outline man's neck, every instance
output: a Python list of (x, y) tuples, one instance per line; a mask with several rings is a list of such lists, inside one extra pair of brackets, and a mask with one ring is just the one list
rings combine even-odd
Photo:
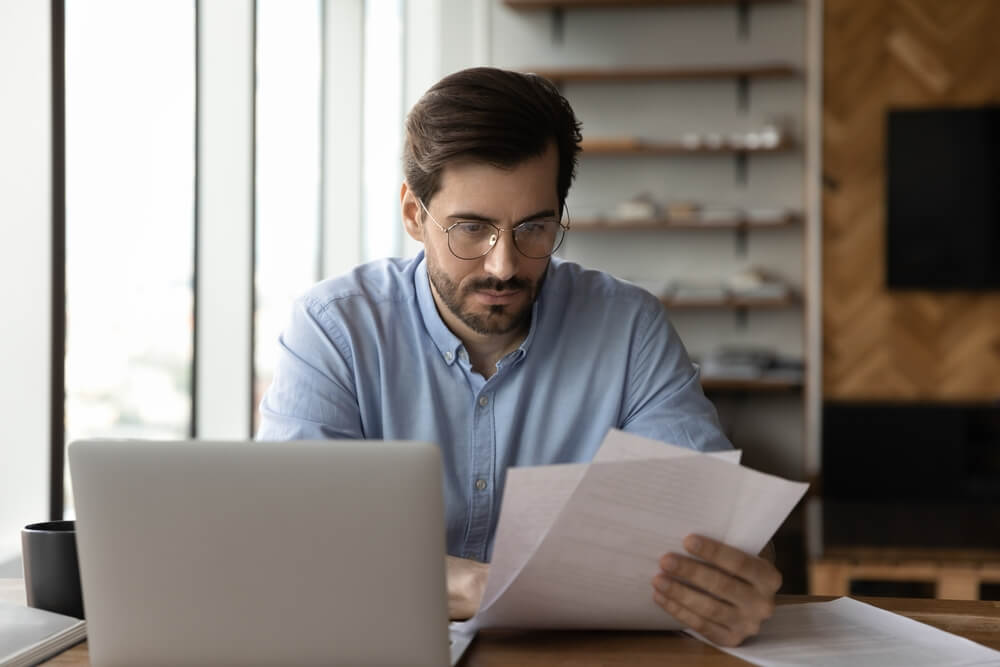
[(523, 326), (510, 332), (499, 334), (485, 334), (476, 332), (471, 328), (441, 302), (432, 283), (431, 289), (437, 311), (445, 324), (463, 343), (473, 369), (488, 379), (496, 372), (496, 364), (503, 358), (518, 347), (526, 337), (531, 323), (530, 316)]
[(496, 372), (496, 364), (520, 345), (527, 335), (528, 329), (527, 325), (521, 329), (504, 335), (487, 335), (472, 333), (472, 337), (456, 333), (462, 341), (469, 356), (471, 367), (476, 371), (488, 379)]

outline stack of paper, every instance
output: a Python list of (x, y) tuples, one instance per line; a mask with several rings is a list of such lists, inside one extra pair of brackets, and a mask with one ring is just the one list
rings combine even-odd
[(0, 665), (7, 667), (15, 667), (35, 665), (77, 643), (86, 638), (86, 621), (52, 612), (0, 601)]
[(495, 627), (605, 629), (677, 629), (681, 626), (652, 600), (651, 578), (657, 573), (659, 558), (668, 551), (685, 553), (681, 541), (692, 532), (717, 539), (749, 553), (758, 554), (805, 492), (808, 484), (792, 482), (739, 466), (739, 452), (704, 454), (612, 430), (592, 463), (513, 468), (508, 473), (489, 576), (480, 611), (469, 623), (476, 628)]

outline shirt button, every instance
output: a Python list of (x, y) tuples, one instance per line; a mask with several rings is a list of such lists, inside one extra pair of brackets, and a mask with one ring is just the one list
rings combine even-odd
[(464, 349), (459, 351), (459, 356), (462, 361), (466, 361), (468, 360), (468, 356), (465, 350)]
[(487, 487), (487, 483), (484, 479), (480, 479), (475, 482), (475, 486), (477, 490), (482, 491), (486, 489)]
[(488, 404), (489, 400), (487, 396), (484, 395), (480, 397), (478, 402), (481, 407), (486, 407)]
[(454, 357), (453, 353), (449, 351), (450, 352), (445, 352), (444, 357), (446, 361), (450, 363), (453, 359)]

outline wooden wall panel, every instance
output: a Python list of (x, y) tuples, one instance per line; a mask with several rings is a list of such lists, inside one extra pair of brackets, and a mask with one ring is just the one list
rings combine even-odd
[(823, 214), (823, 273), (824, 397), (830, 399), (871, 400), (1000, 400), (1000, 292), (887, 292), (885, 285), (885, 112), (893, 106), (952, 106), (1000, 103), (1000, 0), (824, 0)]

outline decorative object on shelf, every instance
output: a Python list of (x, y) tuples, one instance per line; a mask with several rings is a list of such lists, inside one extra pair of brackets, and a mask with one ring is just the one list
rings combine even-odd
[(761, 376), (766, 368), (776, 360), (777, 354), (772, 348), (746, 345), (721, 347), (701, 361), (701, 370), (704, 377), (738, 379), (757, 378)]
[(761, 346), (745, 345), (729, 345), (720, 347), (700, 361), (702, 378), (706, 380), (724, 381), (755, 380), (797, 384), (801, 384), (804, 376), (804, 363), (801, 359), (783, 358), (773, 348)]
[(758, 267), (751, 267), (730, 276), (726, 282), (727, 287), (732, 295), (745, 298), (764, 299), (784, 299), (789, 297), (792, 292), (788, 283), (775, 273), (769, 270)]
[(620, 202), (615, 208), (615, 220), (626, 222), (647, 221), (653, 221), (661, 218), (661, 207), (649, 193), (641, 193), (627, 200)]
[(746, 131), (733, 131), (726, 133), (715, 131), (703, 132), (691, 131), (683, 133), (678, 142), (679, 147), (692, 151), (704, 149), (716, 151), (720, 150), (745, 151), (776, 150), (780, 147), (792, 144), (792, 134), (786, 122), (775, 120), (767, 123), (761, 127)]
[(703, 134), (700, 144), (692, 148), (684, 143), (685, 139), (672, 140), (646, 139), (635, 137), (592, 138), (581, 141), (582, 153), (592, 155), (599, 154), (622, 155), (630, 154), (649, 155), (675, 155), (709, 153), (772, 153), (788, 151), (795, 148), (795, 142), (789, 137), (784, 137), (773, 145), (754, 147), (732, 145), (722, 133), (712, 132)]
[(724, 305), (729, 296), (729, 291), (722, 281), (714, 280), (688, 280), (673, 280), (669, 285), (664, 296), (671, 304), (680, 305), (687, 303), (699, 303), (717, 302)]
[[(659, 217), (622, 218), (599, 207), (574, 206), (573, 229), (579, 231), (620, 229), (637, 230), (663, 229), (732, 228), (740, 229), (759, 228), (776, 228), (800, 223), (803, 218), (801, 211), (787, 207), (764, 207), (744, 209), (723, 206), (707, 205), (691, 200), (676, 200), (666, 202), (662, 207)], [(709, 212), (706, 218), (702, 216), (703, 209)]]
[(700, 203), (688, 200), (677, 200), (668, 202), (665, 208), (665, 213), (667, 220), (670, 224), (691, 223), (697, 223), (700, 219), (700, 213), (702, 205)]

